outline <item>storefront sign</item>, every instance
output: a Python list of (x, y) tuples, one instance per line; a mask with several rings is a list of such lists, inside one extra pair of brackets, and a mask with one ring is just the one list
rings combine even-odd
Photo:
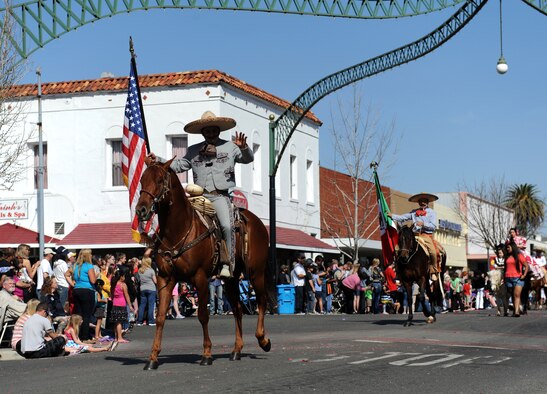
[(16, 200), (0, 200), (0, 220), (28, 219), (28, 199), (18, 199)]
[(462, 229), (462, 228), (461, 224), (455, 223), (445, 220), (439, 220), (439, 229), (443, 230), (456, 232), (461, 233)]

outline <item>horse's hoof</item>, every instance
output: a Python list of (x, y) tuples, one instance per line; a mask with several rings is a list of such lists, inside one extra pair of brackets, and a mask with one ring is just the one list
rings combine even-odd
[(143, 369), (146, 370), (157, 370), (159, 366), (159, 362), (156, 360), (149, 360), (145, 365)]
[(271, 349), (271, 341), (269, 338), (265, 346), (260, 345), (260, 346), (265, 352), (269, 352)]
[(405, 327), (409, 327), (413, 325), (414, 324), (410, 321), (406, 321), (403, 325)]
[(232, 352), (229, 359), (231, 361), (237, 361), (241, 360), (241, 353), (239, 352)]
[(430, 324), (432, 324), (436, 320), (433, 316), (429, 316), (427, 319), (427, 323)]
[(213, 363), (213, 358), (211, 357), (207, 357), (203, 356), (201, 360), (200, 365), (212, 365)]

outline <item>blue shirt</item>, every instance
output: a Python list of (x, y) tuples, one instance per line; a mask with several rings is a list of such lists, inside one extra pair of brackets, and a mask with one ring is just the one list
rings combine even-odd
[[(398, 222), (403, 222), (407, 221), (412, 220), (413, 224), (413, 232), (423, 232), (428, 234), (432, 234), (436, 229), (436, 223), (437, 221), (436, 214), (433, 209), (427, 207), (425, 208), (426, 216), (419, 216), (415, 213), (422, 210), (420, 208), (412, 211), (408, 213), (402, 215), (398, 215), (392, 214), (392, 219)], [(423, 222), (423, 226), (416, 225), (419, 221)]]
[(90, 281), (88, 271), (93, 269), (93, 265), (88, 262), (83, 262), (81, 267), (76, 264), (73, 269), (74, 269), (73, 277), (75, 282), (74, 288), (80, 288), (94, 290), (94, 286)]

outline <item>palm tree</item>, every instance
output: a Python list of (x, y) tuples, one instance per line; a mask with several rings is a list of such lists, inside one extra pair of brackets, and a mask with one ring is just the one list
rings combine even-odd
[(545, 203), (538, 195), (538, 191), (536, 185), (527, 184), (514, 185), (509, 188), (506, 195), (505, 204), (507, 207), (513, 209), (515, 213), (516, 226), (522, 235), (528, 237), (534, 235), (537, 230), (544, 221), (544, 215)]

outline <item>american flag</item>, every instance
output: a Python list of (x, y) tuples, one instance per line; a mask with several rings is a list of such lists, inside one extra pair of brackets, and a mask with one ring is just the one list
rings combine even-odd
[(141, 187), (140, 182), (142, 174), (146, 168), (144, 160), (147, 154), (147, 150), (148, 141), (144, 116), (142, 109), (135, 58), (132, 55), (130, 73), (128, 87), (128, 94), (125, 108), (122, 145), (122, 174), (124, 182), (129, 190), (129, 200), (131, 216), (131, 226), (132, 238), (137, 242), (146, 241), (142, 235), (146, 235), (151, 239), (158, 228), (157, 217), (155, 214), (150, 221), (144, 223), (140, 223), (135, 213), (136, 207), (140, 194)]

